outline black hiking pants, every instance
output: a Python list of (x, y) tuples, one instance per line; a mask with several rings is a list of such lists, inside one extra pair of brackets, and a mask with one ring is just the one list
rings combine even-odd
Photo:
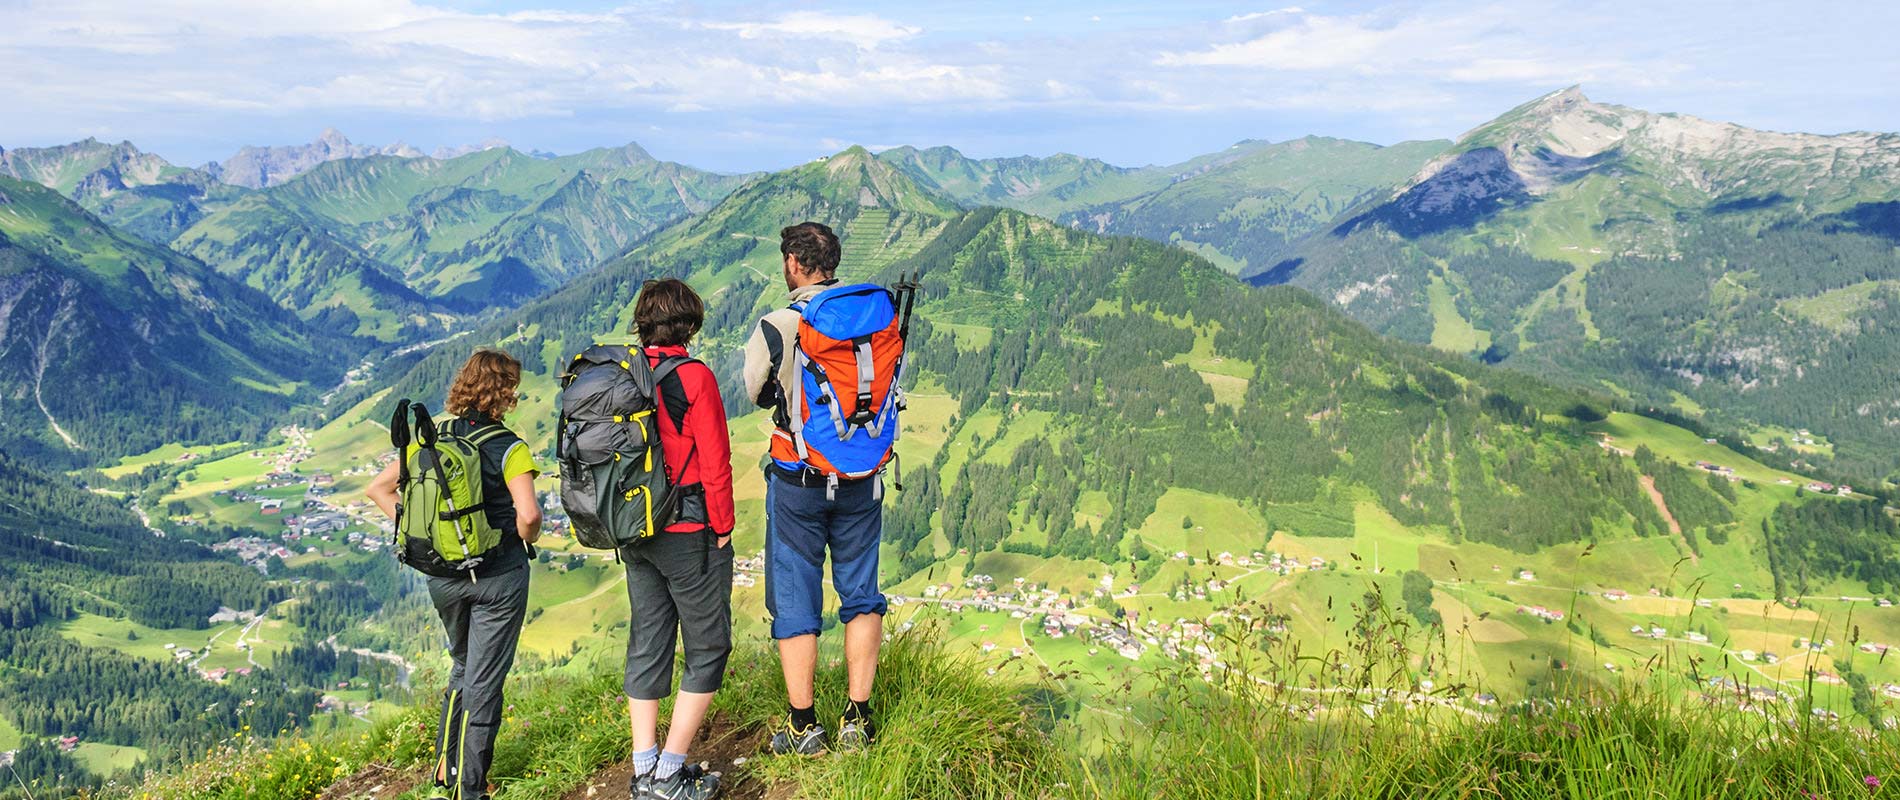
[(733, 585), (734, 555), (732, 544), (714, 548), (712, 533), (659, 533), (646, 543), (620, 551), (627, 574), (631, 616), (623, 688), (629, 699), (658, 700), (671, 694), (677, 641), (683, 639), (684, 671), (679, 686), (681, 692), (712, 693), (720, 689), (732, 647), (730, 602)]
[(444, 624), (453, 668), (444, 697), (436, 749), (438, 774), (445, 771), (459, 798), (475, 800), (484, 796), (503, 710), (503, 684), (513, 662), (527, 608), (530, 571), (526, 566), (473, 581), (466, 578), (431, 577), (428, 581), (430, 596)]

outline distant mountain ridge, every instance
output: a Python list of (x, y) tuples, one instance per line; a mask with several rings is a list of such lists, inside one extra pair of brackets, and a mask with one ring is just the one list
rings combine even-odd
[(335, 160), (383, 155), (411, 158), (424, 156), (421, 151), (401, 142), (383, 146), (354, 144), (336, 128), (326, 128), (310, 143), (298, 145), (244, 146), (223, 162), (209, 162), (203, 169), (215, 178), (226, 183), (255, 189), (277, 185), (289, 180), (320, 164)]
[(152, 242), (165, 243), (202, 217), (209, 208), (243, 194), (243, 189), (225, 184), (204, 171), (175, 166), (157, 155), (141, 151), (128, 140), (112, 145), (90, 138), (70, 144), (44, 148), (0, 149), (0, 174), (48, 186), (66, 195), (111, 224)]
[(1446, 142), (1407, 142), (1387, 147), (1319, 136), (1281, 142), (1250, 140), (1178, 164), (1130, 168), (1072, 155), (972, 159), (947, 146), (920, 150), (909, 146), (885, 151), (878, 157), (968, 207), (996, 205), (1033, 213), (1099, 233), (1133, 235), (1187, 247), (1234, 273), (1276, 261), (1293, 241), (1321, 227), (1366, 195), (1408, 175), (1445, 147)]
[(431, 301), (452, 308), (475, 309), (514, 304), (558, 286), (664, 224), (704, 210), (745, 181), (747, 177), (722, 175), (657, 160), (635, 143), (546, 160), (503, 147), (451, 158), (373, 156), (324, 162), (285, 184), (261, 190), (267, 201), (229, 206), (179, 235), (176, 246), (234, 274), (250, 277), (259, 269), (296, 272), (302, 256), (279, 246), (293, 231), (320, 229), (325, 237)]
[(425, 155), (408, 146), (360, 147), (332, 129), (310, 145), (246, 149), (233, 159), (201, 169), (178, 167), (125, 141), (114, 145), (90, 139), (59, 147), (0, 150), (0, 174), (50, 186), (115, 226), (154, 243), (178, 249), (260, 289), (305, 318), (335, 332), (393, 341), (437, 334), (458, 314), (521, 301), (560, 284), (667, 222), (704, 210), (747, 179), (659, 161), (636, 143), (563, 156), (521, 154), (497, 139)]
[[(1763, 438), (1853, 471), (1886, 474), (1900, 467), (1900, 406), (1894, 405), (1892, 375), (1900, 373), (1894, 313), (1900, 306), (1900, 133), (1850, 133), (1831, 136), (1751, 130), (1743, 126), (1594, 102), (1572, 86), (1535, 99), (1469, 132), (1418, 171), (1376, 193), (1273, 263), (1252, 265), (1243, 275), (1257, 283), (1293, 283), (1330, 299), (1379, 331), (1590, 385), (1609, 386), (1644, 403), (1766, 429)], [(1807, 428), (1834, 446), (1799, 444)]]

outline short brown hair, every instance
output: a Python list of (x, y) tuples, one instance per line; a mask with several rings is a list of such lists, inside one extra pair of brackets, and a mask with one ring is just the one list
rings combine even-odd
[(781, 230), (781, 255), (795, 255), (804, 273), (820, 272), (828, 278), (833, 276), (840, 262), (841, 252), (838, 238), (828, 226), (817, 222), (806, 221)]
[(634, 328), (643, 344), (649, 346), (674, 346), (687, 344), (701, 328), (704, 318), (704, 304), (699, 295), (685, 282), (674, 278), (647, 280), (643, 286), (636, 301), (634, 312)]
[(464, 417), (481, 416), (497, 420), (516, 406), (518, 399), (516, 391), (520, 384), (521, 364), (515, 357), (504, 351), (490, 348), (481, 348), (472, 353), (456, 375), (449, 390), (446, 408), (449, 413)]

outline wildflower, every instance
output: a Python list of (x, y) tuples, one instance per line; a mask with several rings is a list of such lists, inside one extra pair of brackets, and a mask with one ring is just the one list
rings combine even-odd
[(1882, 781), (1876, 776), (1868, 775), (1864, 777), (1864, 784), (1870, 788), (1878, 788), (1882, 785)]

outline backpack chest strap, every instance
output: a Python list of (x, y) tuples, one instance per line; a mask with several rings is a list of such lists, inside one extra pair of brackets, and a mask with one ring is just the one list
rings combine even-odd
[[(872, 386), (875, 379), (875, 362), (871, 344), (871, 336), (866, 335), (853, 338), (857, 375), (856, 409), (848, 421), (853, 425), (861, 428), (868, 427), (874, 421), (877, 415), (872, 406)], [(877, 435), (877, 430), (871, 430), (872, 436)]]

